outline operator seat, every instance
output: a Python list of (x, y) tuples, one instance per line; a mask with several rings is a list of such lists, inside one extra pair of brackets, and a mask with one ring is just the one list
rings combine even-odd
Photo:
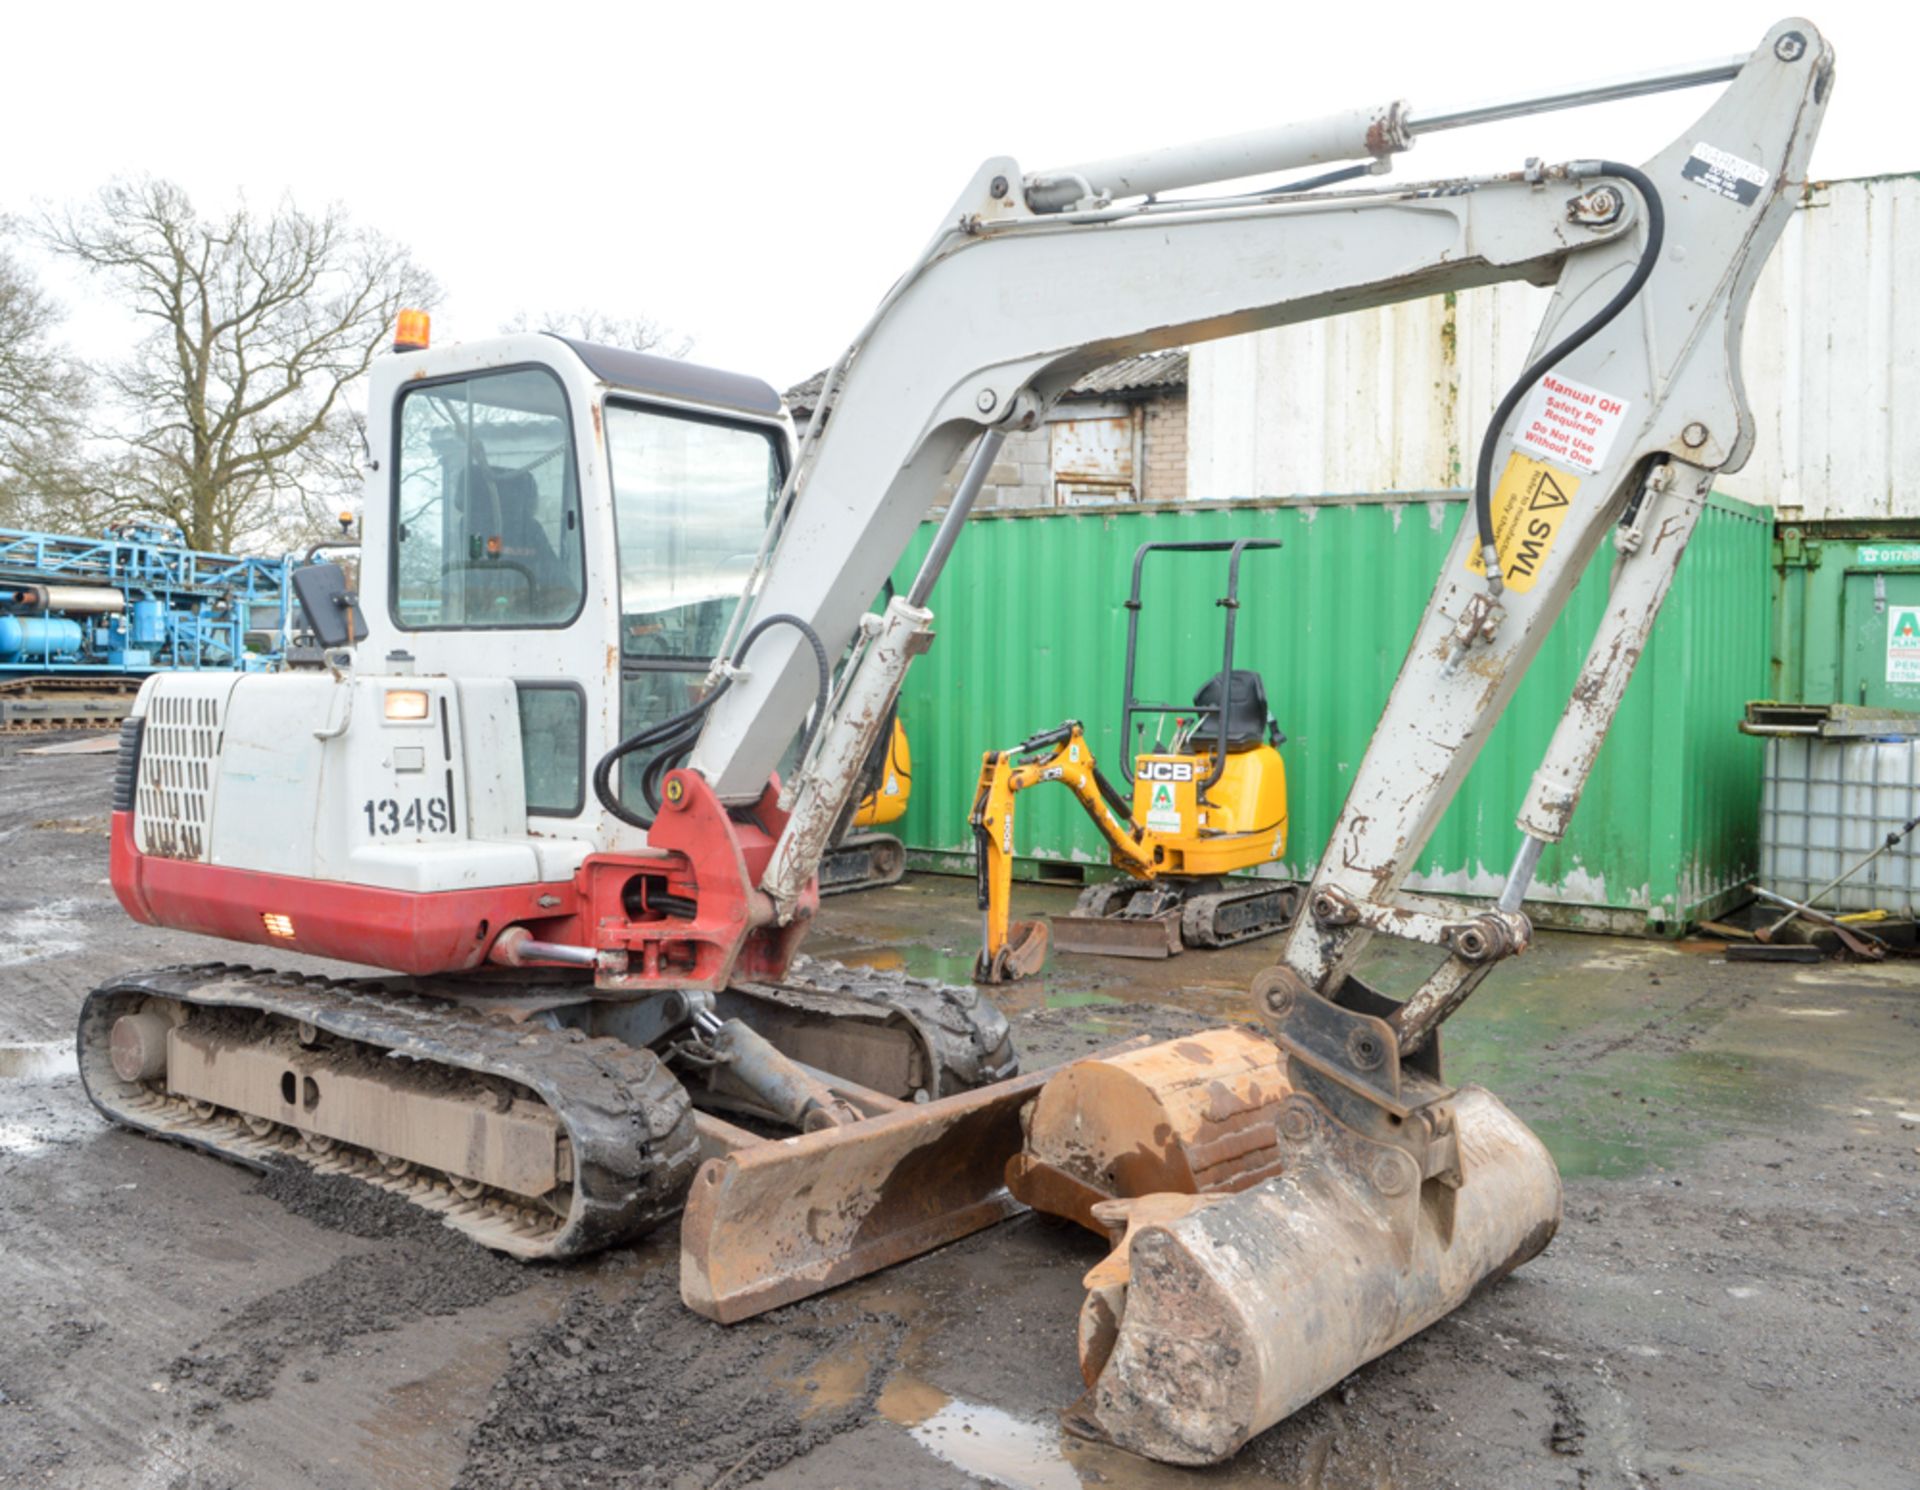
[(1285, 740), (1271, 714), (1263, 680), (1257, 670), (1238, 669), (1213, 675), (1196, 693), (1193, 700), (1201, 716), (1191, 738), (1196, 745), (1210, 745), (1217, 737), (1219, 711), (1223, 694), (1226, 700), (1227, 752), (1234, 755), (1254, 748), (1271, 738), (1275, 745)]

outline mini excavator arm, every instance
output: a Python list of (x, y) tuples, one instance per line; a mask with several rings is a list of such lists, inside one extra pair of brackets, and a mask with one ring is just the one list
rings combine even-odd
[(1011, 907), (1015, 795), (1033, 785), (1056, 781), (1068, 787), (1107, 840), (1114, 864), (1151, 879), (1155, 862), (1150, 838), (1114, 810), (1078, 720), (1035, 735), (1012, 750), (985, 752), (970, 822), (975, 838), (978, 905), (983, 915), (982, 949), (974, 969), (979, 980), (996, 983), (1037, 972), (1046, 952), (1046, 930), (1043, 922), (1011, 923)]
[[(1127, 355), (1513, 278), (1556, 286), (1527, 371), (1488, 430), (1473, 519), (1463, 525), (1314, 884), (1313, 906), (1260, 986), (1279, 1025), (1286, 1081), (1260, 1080), (1252, 1129), (1283, 1152), (1280, 1176), (1160, 1218), (1123, 1244), (1132, 1274), (1102, 1282), (1107, 1317), (1082, 1320), (1088, 1390), (1076, 1427), (1175, 1463), (1212, 1462), (1541, 1248), (1558, 1222), (1559, 1182), (1543, 1145), (1484, 1091), (1442, 1087), (1432, 1029), (1498, 955), (1526, 941), (1518, 904), (1530, 847), (1501, 905), (1475, 918), (1394, 893), (1588, 562), (1614, 530), (1622, 562), (1588, 666), (1521, 818), (1531, 845), (1562, 829), (1716, 471), (1744, 461), (1753, 435), (1736, 365), (1746, 299), (1792, 207), (1828, 95), (1833, 53), (1806, 22), (1784, 21), (1748, 59), (1424, 120), (1400, 106), (1025, 179), (1011, 160), (991, 160), (831, 373), (743, 611), (746, 639), (719, 669), (687, 767), (666, 773), (666, 799), (699, 827), (655, 834), (693, 858), (701, 893), (747, 907), (741, 937), (798, 921), (809, 880), (912, 657), (930, 641), (929, 594), (1006, 431), (1027, 426), (1084, 371)], [(941, 1146), (924, 1122), (997, 1124), (963, 1151), (989, 1167), (1009, 1157), (1009, 1112), (989, 1090), (934, 1104), (712, 1163), (696, 1183), (683, 1234), (683, 1295), (716, 1318), (740, 1318), (909, 1255), (815, 1228), (823, 1214), (872, 1231), (859, 1205), (823, 1210), (826, 1193), (911, 1197)], [(1293, 185), (1206, 200), (1112, 199), (1336, 161), (1385, 157), (1421, 131), (1669, 87), (1732, 79), (1696, 128), (1640, 169), (1600, 160), (1415, 186), (1307, 192)], [(1447, 968), (1397, 1007), (1346, 975), (1371, 930), (1409, 934), (1446, 950)], [(878, 617), (861, 617), (970, 437), (985, 433), (916, 581)], [(767, 784), (826, 667), (859, 627), (864, 641), (778, 805)], [(779, 830), (762, 875), (744, 878), (726, 824), (751, 803)], [(1160, 1086), (1176, 1097), (1211, 1088), (1178, 1050)]]
[[(1322, 888), (1361, 907), (1360, 920), (1316, 919), (1289, 943), (1288, 962), (1313, 987), (1344, 966), (1417, 852), (1586, 564), (1632, 501), (1644, 545), (1609, 642), (1630, 652), (1684, 540), (1707, 478), (1744, 459), (1753, 435), (1735, 361), (1745, 300), (1790, 207), (1824, 103), (1831, 54), (1805, 22), (1785, 22), (1748, 59), (1463, 115), (1410, 116), (1402, 105), (1124, 161), (1028, 177), (1004, 157), (983, 164), (924, 251), (831, 373), (736, 625), (754, 646), (722, 663), (686, 768), (670, 774), (668, 800), (712, 828), (767, 801), (774, 764), (815, 700), (820, 664), (860, 633), (859, 652), (779, 799), (785, 822), (756, 882), (724, 893), (751, 910), (737, 932), (771, 937), (807, 910), (807, 887), (912, 658), (931, 642), (931, 587), (1006, 432), (1027, 427), (1083, 372), (1121, 357), (1514, 278), (1557, 286), (1534, 349), (1555, 351), (1489, 437), (1488, 521), (1505, 577), (1483, 572), (1488, 548), (1470, 522), (1457, 542), (1379, 739), (1352, 799)], [(1111, 197), (1340, 160), (1381, 160), (1423, 130), (1727, 77), (1734, 80), (1697, 127), (1639, 170), (1596, 159), (1421, 185), (1304, 191), (1293, 183), (1246, 195), (1114, 204)], [(916, 583), (877, 616), (863, 616), (967, 442), (984, 435)], [(1585, 723), (1573, 729), (1529, 817), (1545, 833), (1570, 810), (1569, 786), (1606, 721), (1583, 703)], [(1543, 539), (1522, 519), (1527, 471), (1560, 460), (1564, 504)], [(695, 859), (732, 851), (687, 833), (679, 841)]]

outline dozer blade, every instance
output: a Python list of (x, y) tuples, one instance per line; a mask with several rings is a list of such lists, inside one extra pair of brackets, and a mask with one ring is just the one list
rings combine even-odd
[(915, 1256), (993, 1224), (1023, 1208), (1004, 1187), (1004, 1167), (1021, 1146), (1019, 1111), (1052, 1072), (1043, 1072), (889, 1112), (850, 1125), (756, 1144), (704, 1162), (693, 1181), (682, 1222), (681, 1281), (683, 1301), (694, 1311), (722, 1323), (734, 1323)]
[(1007, 943), (990, 958), (984, 954), (975, 961), (975, 978), (979, 983), (995, 984), (1016, 981), (1036, 974), (1045, 963), (1049, 944), (1049, 931), (1046, 921), (1024, 920), (1010, 923)]
[(1150, 917), (1056, 915), (1053, 919), (1054, 942), (1062, 951), (1097, 955), (1162, 960), (1183, 950), (1180, 912), (1177, 908)]
[[(1189, 1205), (1160, 1196), (1101, 1202), (1097, 1217), (1125, 1233), (1118, 1251), (1090, 1274), (1080, 1333), (1086, 1394), (1066, 1416), (1069, 1429), (1157, 1460), (1186, 1465), (1217, 1463), (1360, 1367), (1455, 1309), (1480, 1285), (1524, 1263), (1544, 1247), (1558, 1226), (1561, 1198), (1559, 1175), (1540, 1140), (1485, 1089), (1468, 1086), (1453, 1095), (1462, 1184), (1440, 1197), (1397, 1150), (1355, 1151), (1330, 1129), (1297, 1133), (1286, 1172), (1239, 1193), (1202, 1195)], [(1130, 1229), (1124, 1223), (1135, 1205), (1146, 1211)]]

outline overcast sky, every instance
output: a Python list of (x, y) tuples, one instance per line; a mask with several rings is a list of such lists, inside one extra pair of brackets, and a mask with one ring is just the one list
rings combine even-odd
[[(784, 387), (831, 361), (986, 156), (1009, 153), (1031, 170), (1406, 97), (1418, 111), (1749, 50), (1782, 11), (1779, 3), (1440, 4), (1379, 0), (1367, 5), (1167, 3), (805, 5), (193, 4), (14, 6), (7, 21), (9, 64), (0, 96), (0, 212), (24, 212), (82, 194), (119, 173), (175, 178), (208, 210), (243, 192), (263, 204), (285, 193), (314, 208), (336, 199), (358, 219), (407, 243), (446, 287), (435, 339), (489, 336), (513, 313), (578, 308), (652, 317), (695, 338), (694, 359), (757, 374)], [(1916, 9), (1901, 0), (1826, 0), (1814, 16), (1839, 52), (1838, 85), (1813, 162), (1818, 177), (1920, 169), (1911, 121)], [(1644, 158), (1683, 130), (1712, 97), (1704, 90), (1426, 138), (1397, 164), (1397, 179), (1515, 167), (1527, 156)], [(100, 291), (53, 272), (48, 279), (71, 314), (70, 339), (84, 353), (108, 354), (126, 333), (123, 321), (88, 301)]]

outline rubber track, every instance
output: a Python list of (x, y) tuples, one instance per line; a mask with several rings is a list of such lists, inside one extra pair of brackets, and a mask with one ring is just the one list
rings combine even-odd
[[(1279, 886), (1197, 896), (1183, 903), (1181, 913), (1181, 935), (1185, 946), (1212, 949), (1233, 945), (1286, 930), (1297, 916), (1303, 892), (1298, 885)], [(1276, 906), (1275, 916), (1263, 924), (1235, 932), (1222, 931), (1218, 925), (1220, 911), (1258, 900), (1272, 900)]]
[[(81, 1008), (78, 1037), (81, 1076), (91, 1101), (109, 1120), (258, 1168), (270, 1167), (280, 1154), (370, 1181), (439, 1214), (481, 1243), (529, 1260), (576, 1257), (639, 1237), (679, 1211), (699, 1158), (691, 1105), (685, 1090), (651, 1051), (573, 1030), (517, 1022), (444, 1000), (390, 994), (380, 981), (344, 981), (215, 963), (130, 974), (95, 989)], [(462, 1200), (443, 1184), (389, 1180), (371, 1163), (344, 1162), (254, 1137), (235, 1121), (180, 1122), (174, 1110), (182, 1105), (118, 1081), (108, 1057), (108, 1038), (114, 1018), (148, 996), (211, 1009), (255, 1010), (289, 1023), (304, 1022), (357, 1044), (518, 1084), (536, 1093), (557, 1115), (573, 1149), (573, 1202), (565, 1219), (490, 1192), (491, 1203)]]
[[(1190, 948), (1215, 949), (1273, 934), (1288, 928), (1297, 915), (1302, 892), (1299, 886), (1289, 884), (1277, 886), (1260, 885), (1192, 895), (1180, 902), (1182, 944)], [(1134, 891), (1146, 888), (1145, 884), (1116, 879), (1083, 888), (1075, 904), (1076, 916), (1119, 919), (1114, 903), (1130, 898)], [(1217, 924), (1221, 910), (1264, 899), (1273, 899), (1279, 908), (1277, 917), (1266, 924), (1236, 932), (1223, 932)]]
[(900, 882), (906, 870), (905, 851), (899, 839), (890, 834), (876, 832), (850, 835), (828, 850), (821, 861), (818, 873), (820, 894), (824, 896), (884, 887)]
[(892, 1009), (908, 1019), (928, 1044), (942, 1077), (935, 1095), (940, 1097), (1018, 1075), (1019, 1063), (1005, 1015), (974, 988), (799, 955), (794, 958), (784, 981), (775, 987), (851, 998)]

